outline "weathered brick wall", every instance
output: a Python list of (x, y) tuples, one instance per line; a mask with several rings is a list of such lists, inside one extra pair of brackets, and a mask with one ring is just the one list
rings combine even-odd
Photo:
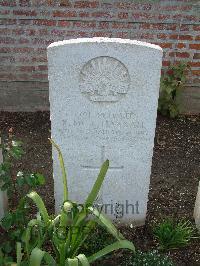
[(190, 112), (196, 112), (200, 111), (200, 27), (199, 19), (200, 11), (200, 4), (198, 0), (193, 1), (185, 0), (134, 0), (101, 0), (97, 1), (57, 0), (0, 0), (0, 96), (0, 109), (9, 110), (29, 110), (44, 109), (48, 108), (47, 60), (46, 55), (46, 48), (51, 42), (67, 39), (81, 37), (93, 37), (98, 36), (136, 39), (153, 43), (160, 45), (164, 49), (163, 68), (167, 67), (171, 62), (183, 60), (187, 60), (191, 66), (191, 71), (188, 81), (188, 85), (185, 89), (183, 97), (185, 111)]

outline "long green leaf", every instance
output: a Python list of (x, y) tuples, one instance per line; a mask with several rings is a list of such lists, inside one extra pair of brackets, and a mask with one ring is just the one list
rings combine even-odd
[(22, 250), (21, 245), (21, 243), (17, 242), (16, 248), (17, 250), (17, 266), (20, 266), (22, 259), (22, 255), (23, 257), (22, 253), (21, 248)]
[(37, 193), (38, 192), (32, 191), (34, 192), (30, 192), (27, 196), (31, 199), (33, 200), (33, 201), (36, 205), (39, 210), (40, 213), (45, 223), (45, 225), (47, 225), (48, 227), (50, 219), (46, 208), (44, 203), (42, 199)]
[(49, 139), (52, 144), (58, 152), (60, 165), (62, 173), (63, 188), (64, 196), (64, 201), (67, 201), (68, 199), (68, 190), (67, 179), (67, 175), (64, 163), (63, 157), (60, 149), (58, 145), (51, 139)]
[(90, 266), (89, 262), (87, 258), (84, 254), (79, 254), (77, 257), (79, 261), (82, 266)]
[(90, 263), (110, 253), (114, 251), (115, 250), (122, 248), (126, 249), (130, 249), (131, 250), (135, 253), (135, 249), (134, 244), (127, 240), (120, 240), (122, 241), (118, 241), (110, 245), (109, 245), (98, 252), (94, 254), (88, 258), (89, 263)]
[(98, 211), (98, 209), (92, 207), (88, 207), (88, 208), (91, 212), (94, 215), (98, 218), (97, 221), (99, 224), (104, 226), (107, 231), (111, 234), (118, 240), (123, 240), (125, 239), (121, 233), (119, 231), (114, 225), (109, 218), (104, 215), (103, 213)]
[(66, 265), (69, 266), (78, 266), (79, 264), (79, 262), (78, 258), (70, 259), (68, 258), (66, 261)]
[(109, 160), (106, 160), (103, 164), (101, 168), (100, 172), (94, 185), (91, 191), (86, 200), (85, 205), (86, 206), (92, 206), (95, 200), (96, 199), (103, 182), (109, 166)]
[(38, 248), (34, 248), (31, 253), (30, 259), (30, 263), (29, 266), (40, 266), (43, 258), (45, 254), (45, 252)]

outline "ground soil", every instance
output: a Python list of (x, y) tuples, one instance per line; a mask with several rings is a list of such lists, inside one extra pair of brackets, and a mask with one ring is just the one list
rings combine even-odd
[[(133, 242), (138, 249), (145, 251), (156, 248), (156, 243), (153, 237), (152, 231), (152, 227), (156, 222), (168, 217), (175, 218), (177, 221), (183, 218), (190, 219), (194, 224), (193, 217), (193, 212), (198, 183), (200, 176), (200, 116), (182, 116), (177, 119), (170, 119), (162, 116), (158, 116), (157, 122), (155, 144), (153, 159), (150, 189), (148, 207), (147, 221), (145, 226), (134, 229), (127, 227), (121, 229), (124, 235)], [(16, 164), (16, 169), (24, 170), (43, 173), (46, 177), (46, 185), (39, 190), (40, 194), (44, 197), (48, 210), (53, 213), (54, 209), (53, 184), (52, 171), (51, 146), (48, 140), (50, 136), (50, 117), (48, 112), (24, 113), (12, 113), (0, 112), (0, 129), (3, 139), (6, 139), (9, 128), (13, 128), (15, 138), (23, 141), (26, 153), (22, 160)], [(200, 243), (199, 239), (194, 239), (188, 247), (168, 252), (166, 252), (173, 260), (175, 264), (180, 266), (189, 265), (193, 266), (200, 265)], [(96, 265), (119, 265), (119, 262), (123, 260), (124, 253), (118, 252), (112, 258), (104, 261)]]

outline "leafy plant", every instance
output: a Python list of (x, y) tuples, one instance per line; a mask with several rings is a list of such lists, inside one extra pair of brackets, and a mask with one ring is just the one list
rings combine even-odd
[(178, 101), (178, 96), (186, 81), (187, 73), (189, 67), (187, 63), (180, 62), (182, 63), (171, 65), (166, 73), (162, 78), (161, 76), (161, 82), (160, 95), (158, 105), (158, 110), (161, 114), (171, 116), (169, 117), (174, 118), (178, 116), (180, 112), (180, 107)]
[(154, 234), (159, 244), (159, 247), (161, 250), (174, 249), (186, 246), (191, 240), (193, 237), (194, 233), (194, 229), (189, 221), (180, 221), (179, 223), (175, 223), (174, 221), (168, 219), (164, 221), (155, 227), (154, 232)]
[(8, 142), (0, 144), (3, 151), (3, 162), (0, 166), (0, 189), (7, 192), (9, 209), (8, 210), (3, 218), (0, 223), (0, 230), (4, 232), (5, 238), (1, 242), (0, 248), (2, 253), (6, 256), (6, 254), (10, 254), (15, 248), (15, 242), (20, 241), (23, 233), (27, 225), (28, 221), (28, 212), (29, 206), (24, 198), (27, 192), (36, 187), (44, 184), (45, 180), (44, 176), (38, 173), (24, 173), (20, 171), (18, 173), (14, 173), (13, 169), (14, 161), (20, 159), (24, 153), (22, 146), (22, 142), (13, 139), (13, 130), (10, 128), (8, 136)]
[(158, 251), (154, 250), (153, 251), (145, 252), (144, 253), (139, 251), (134, 255), (132, 256), (127, 260), (126, 259), (125, 265), (123, 263), (123, 266), (170, 266), (174, 266), (174, 265), (170, 258), (162, 254), (159, 254)]
[[(126, 240), (123, 236), (106, 216), (93, 207), (94, 202), (97, 196), (103, 182), (109, 166), (109, 160), (105, 161), (102, 166), (99, 174), (95, 183), (84, 204), (81, 205), (69, 200), (68, 195), (67, 176), (62, 155), (58, 146), (51, 140), (53, 146), (57, 149), (62, 172), (63, 190), (64, 200), (59, 214), (55, 217), (50, 217), (44, 204), (41, 197), (34, 191), (27, 195), (36, 205), (39, 211), (39, 214), (36, 219), (32, 219), (28, 224), (28, 226), (22, 239), (24, 243), (23, 257), (21, 247), (18, 246), (17, 253), (18, 265), (23, 262), (23, 265), (37, 266), (43, 263), (50, 265), (57, 265), (62, 266), (66, 265), (70, 266), (81, 265), (87, 266), (92, 262), (110, 253), (115, 250), (122, 248), (131, 249), (134, 253), (135, 247), (130, 241)], [(98, 224), (106, 230), (114, 237), (115, 241), (114, 243), (108, 245), (100, 250), (89, 256), (78, 253), (93, 229)], [(48, 248), (48, 251), (43, 250)]]

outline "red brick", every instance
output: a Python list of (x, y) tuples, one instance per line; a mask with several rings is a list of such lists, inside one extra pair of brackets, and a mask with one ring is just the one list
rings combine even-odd
[(119, 12), (118, 14), (118, 18), (123, 19), (128, 19), (129, 16), (127, 12)]
[(74, 8), (97, 8), (99, 6), (99, 2), (95, 1), (76, 1), (74, 5)]
[(168, 61), (162, 61), (162, 66), (170, 66), (170, 62)]
[(48, 74), (32, 74), (31, 77), (32, 79), (41, 80), (47, 80), (48, 78)]
[(2, 62), (6, 62), (7, 64), (7, 62), (11, 63), (15, 62), (15, 58), (12, 56), (1, 56), (0, 59), (1, 64)]
[(29, 39), (25, 38), (20, 38), (18, 41), (19, 44), (28, 44), (30, 42)]
[(93, 32), (92, 35), (94, 37), (111, 37), (112, 35), (112, 33), (110, 32)]
[(21, 25), (32, 25), (30, 24), (35, 23), (30, 19), (20, 19), (19, 21), (18, 19), (18, 24)]
[(70, 27), (71, 26), (71, 22), (69, 21), (58, 21), (58, 26), (63, 27)]
[(200, 44), (189, 44), (189, 48), (197, 50), (200, 50)]
[(19, 0), (19, 5), (24, 7), (25, 6), (31, 6), (31, 0)]
[(49, 29), (45, 28), (41, 28), (43, 29), (39, 29), (37, 30), (39, 35), (42, 36), (40, 35), (44, 36), (49, 35)]
[(48, 69), (47, 65), (38, 65), (38, 70), (43, 71), (47, 71)]
[(184, 5), (180, 5), (182, 6), (179, 6), (179, 10), (184, 11), (188, 11), (192, 10), (192, 5), (186, 5), (188, 6)]
[(23, 35), (25, 32), (25, 30), (21, 29), (13, 29), (12, 31), (13, 35)]
[(198, 76), (200, 76), (200, 70), (193, 70), (191, 71), (193, 75)]
[(159, 30), (176, 30), (176, 25), (174, 24), (151, 24), (151, 28)]
[(52, 20), (48, 20), (38, 19), (39, 20), (34, 20), (33, 23), (34, 25), (43, 26), (55, 26), (56, 25), (56, 21)]
[(179, 43), (175, 46), (180, 49), (181, 49), (186, 47), (187, 46), (183, 43)]
[(108, 29), (109, 27), (109, 22), (99, 22), (99, 24), (98, 28), (103, 29)]
[(16, 6), (16, 1), (14, 0), (1, 0), (0, 5), (1, 6)]
[(6, 16), (6, 15), (10, 14), (10, 10), (1, 10), (0, 8), (0, 15)]
[(64, 35), (66, 31), (64, 30), (54, 29), (51, 31), (51, 35), (56, 36), (63, 36)]
[(162, 48), (172, 48), (172, 43), (159, 43), (158, 45)]
[(11, 29), (5, 28), (0, 28), (0, 35), (9, 35), (11, 33)]
[(15, 19), (0, 19), (0, 25), (12, 25), (17, 24), (17, 20)]
[(200, 62), (189, 62), (189, 65), (192, 67), (200, 67)]
[(167, 36), (169, 36), (163, 33), (160, 34), (157, 34), (157, 38), (160, 39), (167, 39)]
[(179, 40), (193, 40), (193, 36), (189, 35), (179, 35)]
[(77, 17), (77, 15), (76, 11), (61, 11), (57, 10), (59, 11), (54, 11), (53, 13), (53, 17), (66, 17), (70, 18), (73, 17)]
[(31, 72), (35, 71), (35, 66), (21, 66), (17, 68), (16, 69), (23, 72)]
[(190, 29), (190, 25), (181, 25), (180, 28), (181, 31), (189, 31)]
[(89, 22), (79, 21), (75, 21), (74, 23), (73, 21), (73, 26), (79, 28), (95, 28), (96, 26), (96, 22)]
[(36, 11), (32, 10), (34, 11), (24, 10), (14, 10), (13, 13), (14, 15), (25, 16), (36, 16), (37, 15)]
[(79, 12), (79, 15), (78, 16), (82, 18), (83, 16), (85, 18), (90, 17), (90, 13), (88, 12)]
[(13, 50), (14, 53), (20, 53), (24, 54), (25, 53), (29, 53), (34, 51), (34, 48), (28, 47), (14, 47)]
[(164, 14), (159, 14), (158, 17), (159, 20), (165, 20), (170, 19), (170, 15)]
[(98, 11), (100, 12), (96, 12), (92, 13), (92, 17), (99, 18), (112, 18), (112, 15), (108, 12)]
[(171, 34), (169, 37), (169, 39), (178, 39), (178, 35), (176, 34)]
[(121, 38), (125, 39), (129, 38), (129, 33), (127, 32), (116, 32), (115, 37), (117, 38)]
[(138, 27), (141, 29), (150, 29), (151, 25), (148, 23), (143, 23)]
[(200, 31), (200, 25), (194, 25), (193, 28), (193, 30), (198, 31)]
[(14, 44), (15, 43), (15, 39), (10, 37), (1, 37), (0, 39), (0, 43), (5, 44)]
[(71, 5), (70, 0), (60, 0), (60, 6), (65, 7), (72, 7), (72, 3)]
[(117, 29), (135, 29), (137, 28), (136, 24), (129, 22), (112, 22), (112, 28)]
[(4, 80), (6, 81), (10, 80), (14, 80), (15, 78), (13, 74), (7, 73), (0, 73), (0, 80), (4, 81)]
[(195, 53), (193, 57), (193, 59), (200, 59), (200, 53)]
[(12, 51), (11, 48), (7, 47), (0, 47), (0, 53), (10, 53)]
[(178, 52), (174, 53), (176, 52), (172, 52), (168, 55), (174, 57), (176, 54), (176, 57), (185, 58), (189, 58), (190, 56), (191, 55), (187, 52)]
[(32, 57), (31, 60), (33, 62), (47, 62), (47, 57)]

